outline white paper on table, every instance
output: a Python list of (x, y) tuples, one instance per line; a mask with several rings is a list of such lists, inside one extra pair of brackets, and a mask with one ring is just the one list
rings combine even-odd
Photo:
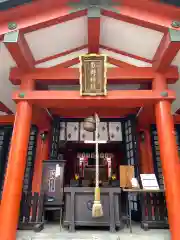
[(61, 169), (59, 164), (56, 164), (56, 169), (55, 176), (56, 178), (60, 176), (60, 173)]
[(150, 190), (159, 190), (159, 187), (156, 176), (155, 174), (140, 174), (142, 184), (143, 188), (143, 189)]

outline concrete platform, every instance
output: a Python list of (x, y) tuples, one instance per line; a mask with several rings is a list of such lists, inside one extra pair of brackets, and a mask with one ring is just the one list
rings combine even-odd
[(169, 230), (153, 230), (145, 231), (141, 229), (138, 225), (133, 225), (133, 232), (134, 233), (130, 234), (129, 229), (126, 228), (115, 233), (111, 233), (107, 230), (78, 230), (74, 233), (69, 233), (68, 230), (64, 229), (60, 232), (59, 224), (46, 224), (44, 230), (39, 233), (35, 233), (32, 231), (18, 231), (17, 234), (17, 240), (130, 240), (128, 239), (137, 240), (168, 240), (172, 239), (170, 237)]

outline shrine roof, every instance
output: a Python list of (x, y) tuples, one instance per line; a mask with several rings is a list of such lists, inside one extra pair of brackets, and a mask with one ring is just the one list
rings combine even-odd
[[(10, 68), (18, 66), (27, 69), (27, 67), (48, 68), (59, 65), (63, 67), (68, 67), (79, 68), (79, 56), (88, 53), (95, 52), (108, 55), (108, 67), (153, 67), (158, 70), (161, 66), (161, 60), (165, 62), (165, 67), (168, 60), (170, 65), (180, 67), (180, 50), (177, 49), (180, 44), (180, 29), (176, 25), (180, 24), (180, 8), (152, 1), (146, 1), (143, 6), (143, 0), (131, 1), (126, 0), (120, 1), (116, 0), (111, 6), (98, 5), (94, 11), (94, 4), (92, 12), (92, 5), (82, 5), (78, 8), (77, 2), (83, 3), (86, 1), (71, 1), (62, 0), (61, 3), (55, 0), (50, 0), (51, 4), (46, 0), (38, 0), (6, 11), (0, 12), (0, 34), (1, 38), (0, 47), (0, 99), (11, 111), (15, 111), (15, 104), (11, 99), (11, 95), (14, 89), (19, 87), (11, 84), (9, 80), (9, 74)], [(177, 99), (173, 104), (173, 113), (180, 107), (180, 94), (177, 94)], [(180, 87), (180, 81), (176, 81), (177, 83), (169, 87), (179, 92)], [(175, 50), (168, 52), (173, 45)], [(114, 2), (105, 0), (103, 2)], [(166, 59), (159, 59), (166, 56)]]

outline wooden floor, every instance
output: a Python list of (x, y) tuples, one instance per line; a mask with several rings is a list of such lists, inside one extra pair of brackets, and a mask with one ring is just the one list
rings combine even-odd
[(168, 230), (155, 230), (143, 231), (139, 226), (134, 224), (133, 227), (133, 233), (131, 234), (129, 233), (129, 229), (126, 228), (120, 231), (115, 233), (111, 233), (110, 234), (108, 230), (90, 230), (84, 229), (78, 230), (74, 233), (70, 233), (65, 229), (63, 229), (60, 233), (59, 225), (57, 224), (46, 224), (44, 230), (39, 233), (35, 233), (31, 231), (18, 231), (17, 236), (17, 240), (127, 240), (131, 239), (136, 240), (170, 240), (170, 235)]

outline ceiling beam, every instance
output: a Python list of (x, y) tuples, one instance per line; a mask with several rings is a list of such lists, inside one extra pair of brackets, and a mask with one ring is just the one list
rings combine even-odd
[(173, 60), (177, 54), (180, 49), (180, 31), (169, 29), (162, 39), (160, 44), (154, 56), (152, 65), (155, 70), (159, 72), (165, 72), (171, 64)]
[(151, 65), (152, 61), (152, 60), (147, 59), (133, 54), (125, 52), (121, 50), (112, 48), (104, 45), (100, 45), (100, 48), (106, 50), (110, 52), (112, 52), (116, 54), (125, 56), (130, 58), (134, 58), (133, 59), (148, 63), (150, 63)]
[(99, 53), (100, 35), (100, 15), (101, 17), (100, 9), (92, 6), (93, 7), (88, 8), (88, 53), (93, 53), (97, 54)]
[(0, 116), (0, 125), (12, 125), (13, 127), (15, 116), (13, 115), (5, 115), (3, 116), (4, 115)]
[(61, 67), (61, 70), (63, 68), (67, 68), (72, 67), (72, 66), (80, 63), (79, 57), (73, 59), (71, 59), (61, 63), (57, 65), (50, 68), (48, 68), (52, 70), (50, 71), (54, 70), (55, 72), (56, 68), (58, 71)]
[(7, 106), (6, 107), (4, 103), (0, 102), (0, 111), (7, 114), (13, 114), (13, 113)]
[[(36, 80), (37, 82), (48, 85), (69, 84), (79, 84), (79, 76), (80, 78), (79, 68), (69, 68), (55, 67), (50, 68), (37, 68), (28, 73), (24, 74), (20, 69), (16, 68), (12, 68), (10, 72), (10, 76), (9, 78), (11, 82), (15, 85), (19, 85), (24, 76), (29, 77)], [(142, 68), (131, 68), (131, 72), (128, 68), (107, 68), (107, 75), (108, 83), (115, 84), (121, 83), (132, 84), (137, 84), (149, 82), (153, 82), (152, 81), (156, 75), (155, 71), (150, 67), (146, 67)], [(179, 78), (178, 67), (170, 67), (165, 75), (167, 79), (168, 83), (174, 84)]]
[(23, 33), (18, 30), (4, 34), (4, 43), (11, 55), (14, 60), (19, 68), (23, 70), (28, 70), (33, 68), (35, 64), (35, 61), (31, 51), (27, 43)]
[(115, 0), (116, 3), (112, 10), (108, 9), (103, 9), (102, 12), (103, 15), (109, 17), (119, 20), (120, 20), (143, 27), (163, 32), (166, 32), (168, 28), (173, 28), (174, 22), (176, 21), (180, 21), (180, 8), (179, 8), (172, 6), (163, 4), (158, 2), (151, 1), (137, 0), (139, 1), (125, 0)]
[[(159, 101), (164, 99), (169, 100), (175, 100), (176, 96), (175, 97), (175, 92), (171, 90), (167, 90), (168, 97), (161, 96), (161, 91), (144, 90), (138, 91), (140, 90), (119, 90), (109, 91), (107, 95), (102, 97), (98, 96), (98, 97), (89, 97), (80, 96), (80, 91), (55, 91), (52, 90), (48, 91), (18, 91), (14, 92), (13, 96), (13, 100), (17, 102), (24, 100), (42, 107), (47, 108), (75, 108), (79, 105), (79, 108), (83, 108), (87, 107), (92, 108), (102, 108), (100, 107), (112, 108), (115, 106), (120, 106), (123, 108), (129, 107), (133, 108), (136, 107), (140, 107), (144, 105), (153, 104)], [(23, 92), (23, 97), (21, 96)]]
[(107, 62), (111, 64), (117, 66), (115, 67), (126, 68), (138, 68), (136, 66), (129, 64), (120, 60), (115, 59), (110, 57), (108, 57), (107, 60)]
[(78, 10), (74, 10), (71, 6), (67, 4), (68, 0), (63, 0), (59, 1), (55, 0), (37, 0), (39, 1), (34, 1), (30, 4), (25, 4), (16, 8), (7, 11), (1, 12), (0, 17), (0, 36), (12, 30), (10, 28), (10, 24), (12, 28), (12, 22), (14, 27), (16, 25), (19, 30), (23, 30), (24, 33), (26, 33), (57, 24), (61, 23), (87, 15), (87, 9)]
[[(50, 26), (55, 24), (60, 23), (77, 18), (83, 16), (87, 15), (87, 9), (78, 10), (67, 4), (68, 0), (63, 0), (59, 1), (55, 0), (37, 0), (39, 1), (34, 1), (30, 4), (25, 4), (21, 6), (11, 9), (7, 11), (1, 12), (0, 19), (0, 36), (10, 31), (9, 27), (9, 23), (16, 23), (19, 29), (23, 29), (24, 32), (28, 32), (36, 30), (41, 28)], [(118, 19), (142, 26), (151, 28), (160, 31), (166, 31), (167, 28), (171, 27), (172, 21), (176, 21), (180, 20), (180, 9), (169, 5), (161, 4), (157, 2), (148, 1), (140, 0), (136, 1), (128, 0), (115, 0), (113, 6), (108, 9), (104, 8), (102, 12), (104, 16), (114, 17), (112, 18)]]
[[(55, 71), (60, 68), (61, 68), (61, 70), (64, 68), (68, 68), (80, 63), (80, 60), (78, 56), (77, 58), (71, 59), (58, 64), (50, 67), (48, 65), (48, 60), (45, 66), (40, 64), (36, 65), (36, 69), (49, 69), (52, 71), (54, 70)], [(42, 68), (41, 67), (42, 65)]]
[[(55, 108), (51, 109), (50, 110), (53, 115), (62, 116), (65, 118), (85, 118), (85, 117), (93, 115), (95, 110), (93, 109), (95, 108), (87, 108), (87, 107), (83, 109), (77, 109), (79, 108), (73, 109), (66, 109), (68, 108), (62, 109)], [(96, 109), (96, 114), (97, 112), (98, 116), (105, 118), (111, 118), (116, 117), (121, 118), (119, 117), (124, 117), (130, 114), (136, 114), (138, 110), (137, 108), (121, 108), (115, 107), (117, 108), (112, 108), (106, 109), (108, 108), (102, 108)]]
[[(78, 55), (80, 51), (88, 48), (88, 45), (87, 44), (82, 46), (69, 50), (56, 54), (52, 56), (49, 56), (47, 57), (36, 61), (36, 65), (42, 64), (42, 63), (50, 61), (55, 59), (59, 58), (63, 57), (62, 58), (71, 54), (76, 54), (77, 52), (77, 56)], [(39, 67), (41, 66), (36, 66)]]
[(180, 116), (180, 109), (178, 109), (175, 113), (175, 114), (179, 114)]
[[(39, 108), (35, 106), (33, 107), (33, 111), (32, 124), (34, 124), (41, 128), (46, 127), (49, 123), (50, 125), (51, 120), (47, 113), (46, 113), (45, 109)], [(12, 125), (14, 124), (15, 116), (14, 114), (10, 114), (9, 112), (9, 115), (1, 115), (0, 118), (0, 125)], [(42, 120), (43, 118), (43, 122)]]

